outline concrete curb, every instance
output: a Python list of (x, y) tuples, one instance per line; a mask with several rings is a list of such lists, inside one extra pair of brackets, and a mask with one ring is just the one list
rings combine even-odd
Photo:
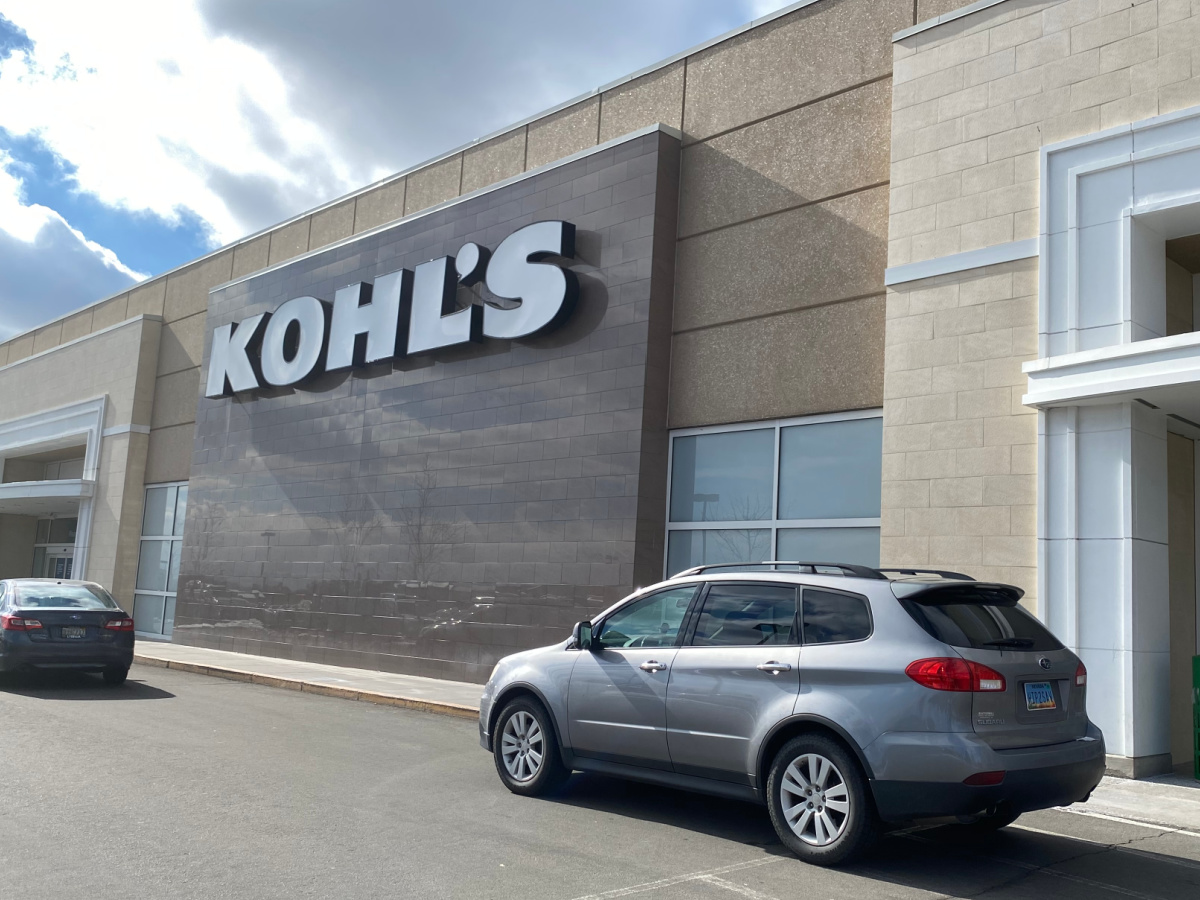
[(134, 663), (238, 681), (344, 699), (360, 701), (473, 720), (479, 717), (479, 709), (465, 705), (347, 688), (297, 679), (266, 675), (232, 668), (164, 660), (135, 654)]

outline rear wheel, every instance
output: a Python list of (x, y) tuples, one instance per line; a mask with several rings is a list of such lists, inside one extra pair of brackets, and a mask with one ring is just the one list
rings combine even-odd
[(768, 777), (768, 805), (772, 822), (781, 841), (803, 861), (819, 865), (837, 865), (851, 860), (869, 849), (878, 837), (879, 825), (866, 780), (857, 762), (840, 743), (824, 735), (816, 734), (798, 737), (790, 741), (777, 753)]
[(104, 669), (103, 674), (103, 678), (106, 684), (115, 686), (124, 684), (128, 675), (129, 667), (111, 666)]
[(550, 715), (539, 702), (522, 696), (508, 704), (497, 718), (493, 740), (493, 749), (496, 768), (501, 780), (510, 791), (521, 795), (536, 796), (545, 794), (560, 786), (570, 774), (569, 770), (563, 765)]

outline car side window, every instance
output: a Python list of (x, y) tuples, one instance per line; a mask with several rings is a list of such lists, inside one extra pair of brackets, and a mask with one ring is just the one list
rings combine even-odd
[(593, 636), (593, 644), (605, 649), (673, 646), (685, 616), (697, 589), (696, 585), (661, 591), (635, 601), (609, 616)]
[(803, 607), (802, 612), (804, 641), (805, 645), (846, 642), (862, 640), (870, 636), (872, 629), (871, 617), (866, 599), (858, 595), (810, 588), (805, 588), (803, 592)]
[(799, 643), (796, 629), (797, 591), (795, 587), (764, 584), (735, 584), (713, 583), (705, 597), (691, 642), (692, 646), (724, 647), (745, 646), (764, 646)]

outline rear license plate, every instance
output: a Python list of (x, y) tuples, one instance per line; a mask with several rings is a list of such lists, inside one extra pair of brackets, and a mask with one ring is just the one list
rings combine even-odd
[(86, 628), (81, 626), (63, 626), (61, 629), (61, 636), (65, 639), (80, 639), (86, 637)]
[(1051, 710), (1056, 708), (1056, 703), (1050, 682), (1026, 682), (1024, 687), (1028, 710)]

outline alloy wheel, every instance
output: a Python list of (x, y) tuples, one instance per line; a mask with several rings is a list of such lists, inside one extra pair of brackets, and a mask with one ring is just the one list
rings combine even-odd
[(849, 821), (851, 805), (850, 796), (844, 776), (834, 763), (820, 754), (808, 753), (797, 757), (788, 765), (780, 788), (782, 811), (789, 827), (799, 839), (812, 846), (823, 847), (833, 843), (843, 834)]
[(545, 751), (545, 742), (541, 727), (534, 716), (527, 711), (518, 710), (505, 722), (501, 737), (501, 752), (504, 765), (510, 777), (519, 782), (527, 782), (533, 779), (541, 769)]

